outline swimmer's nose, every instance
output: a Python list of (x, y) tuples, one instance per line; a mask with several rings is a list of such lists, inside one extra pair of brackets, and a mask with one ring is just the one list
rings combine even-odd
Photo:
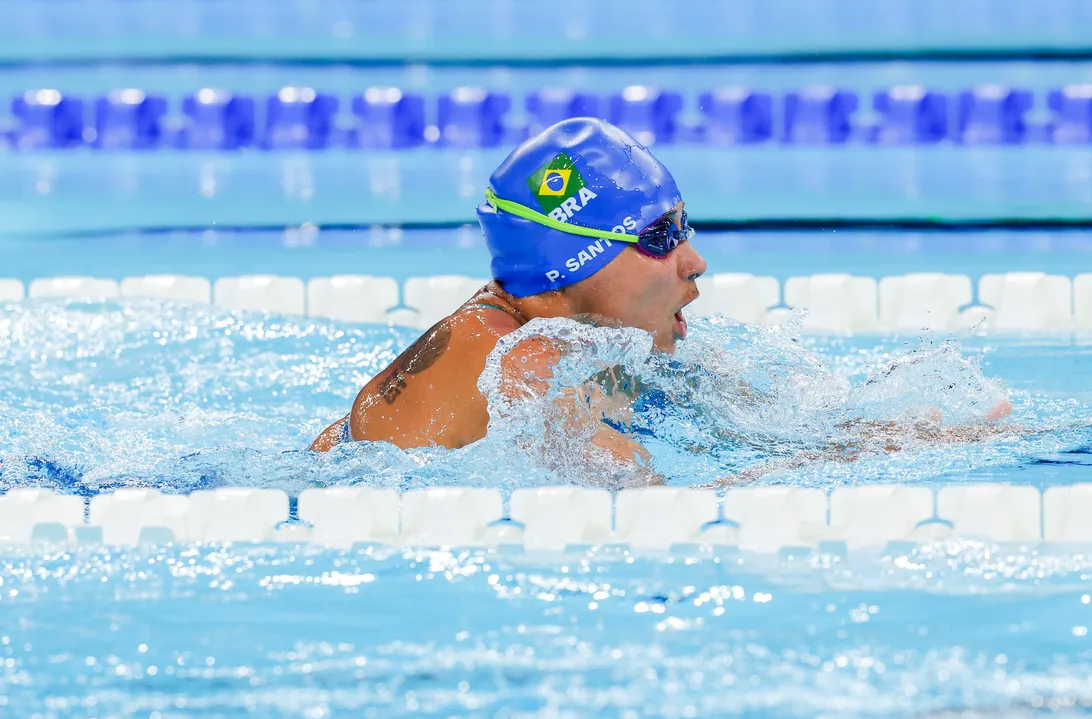
[(707, 264), (703, 257), (696, 251), (691, 242), (683, 242), (676, 250), (679, 255), (679, 275), (689, 281), (694, 281), (703, 275), (707, 270)]

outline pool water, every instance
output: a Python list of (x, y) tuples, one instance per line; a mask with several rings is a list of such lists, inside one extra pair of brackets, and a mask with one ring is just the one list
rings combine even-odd
[[(85, 275), (120, 280), (125, 277), (159, 273), (191, 275), (212, 279), (247, 274), (273, 274), (308, 278), (354, 273), (405, 278), (442, 272), (487, 277), (490, 257), (477, 224), (455, 228), (413, 229), (378, 227), (351, 229), (320, 229), (312, 225), (279, 230), (222, 230), (47, 236), (28, 238), (0, 236), (0, 263), (4, 277), (15, 277), (27, 283), (37, 278), (65, 275)], [(709, 273), (742, 272), (785, 278), (821, 272), (839, 272), (878, 277), (916, 272), (963, 273), (975, 278), (985, 273), (1037, 271), (1070, 276), (1092, 271), (1092, 231), (1085, 229), (1059, 230), (855, 230), (726, 232), (700, 229), (692, 243), (709, 263)]]
[(1010, 717), (1084, 715), (1092, 704), (1088, 557), (993, 552), (980, 544), (951, 542), (861, 568), (820, 561), (755, 568), (730, 556), (645, 557), (605, 553), (548, 558), (475, 552), (322, 551), (308, 548), (186, 548), (34, 554), (6, 552), (0, 562), (5, 594), (0, 621), (0, 695), (10, 716), (183, 717), (465, 716)]
[[(949, 539), (866, 562), (821, 554), (785, 559), (714, 550), (645, 555), (614, 547), (557, 555), (485, 550), (419, 551), (366, 546), (334, 551), (308, 546), (184, 545), (113, 550), (93, 547), (0, 549), (0, 714), (23, 717), (445, 716), (892, 717), (1079, 716), (1092, 709), (1090, 555), (1060, 547), (1020, 548)], [(93, 303), (29, 300), (0, 307), (0, 490), (29, 484), (89, 495), (126, 486), (153, 486), (172, 493), (222, 486), (278, 487), (294, 495), (305, 487), (354, 483), (403, 489), (446, 484), (512, 488), (549, 482), (622, 483), (627, 475), (556, 444), (529, 442), (547, 419), (541, 405), (497, 402), (495, 374), (482, 377), (494, 417), (485, 440), (460, 450), (400, 450), (385, 443), (358, 443), (321, 456), (302, 451), (323, 427), (346, 412), (359, 387), (416, 337), (412, 330), (139, 301)], [(977, 441), (936, 445), (908, 435), (901, 453), (865, 452), (857, 462), (820, 462), (763, 476), (756, 481), (826, 488), (870, 482), (950, 483), (992, 481), (1049, 485), (1087, 481), (1092, 460), (1092, 374), (1087, 372), (1092, 343), (1087, 336), (799, 337), (793, 328), (744, 327), (726, 320), (698, 320), (672, 360), (651, 354), (646, 334), (554, 322), (523, 330), (555, 335), (580, 348), (561, 369), (569, 381), (619, 363), (663, 395), (639, 413), (638, 434), (669, 484), (710, 483), (807, 449), (856, 438), (846, 421), (896, 418), (911, 424), (939, 408), (946, 427), (975, 426), (998, 399), (1008, 396), (1015, 408), (1006, 431)]]
[[(443, 483), (511, 488), (553, 481), (595, 481), (572, 437), (541, 444), (551, 413), (548, 400), (507, 403), (495, 377), (496, 356), (478, 384), (490, 401), (491, 421), (487, 440), (452, 452), (439, 448), (404, 451), (385, 443), (349, 444), (326, 456), (302, 451), (326, 425), (346, 414), (358, 390), (417, 336), (413, 330), (386, 326), (353, 326), (325, 320), (233, 313), (215, 308), (136, 301), (93, 303), (29, 300), (0, 309), (0, 360), (8, 368), (0, 385), (0, 487), (19, 486), (30, 477), (67, 491), (91, 493), (128, 485), (157, 486), (180, 491), (226, 485), (281, 487), (293, 494), (314, 483), (367, 482), (398, 488)], [(810, 465), (797, 471), (797, 482), (918, 481), (985, 471), (998, 480), (1050, 482), (1048, 464), (1035, 465), (1035, 456), (1080, 446), (1092, 403), (1092, 376), (1082, 370), (1092, 349), (1082, 336), (1033, 338), (797, 337), (793, 328), (760, 328), (695, 317), (690, 336), (670, 361), (652, 353), (650, 336), (635, 330), (594, 329), (561, 321), (530, 326), (520, 332), (559, 336), (577, 349), (556, 380), (558, 387), (582, 382), (605, 366), (620, 365), (649, 387), (648, 402), (638, 401), (634, 428), (671, 484), (710, 483), (806, 449), (854, 438), (839, 426), (852, 420), (916, 422), (938, 408), (946, 426), (976, 425), (997, 402), (1009, 396), (1016, 409), (1009, 423), (1032, 434), (1002, 434), (988, 441), (937, 447), (908, 438), (906, 456), (869, 455), (859, 462)], [(512, 445), (536, 447), (516, 456), (503, 449)], [(498, 464), (497, 451), (514, 459)]]

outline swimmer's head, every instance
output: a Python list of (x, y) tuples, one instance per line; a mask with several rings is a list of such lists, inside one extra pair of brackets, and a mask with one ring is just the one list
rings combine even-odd
[[(563, 289), (579, 311), (653, 332), (658, 346), (669, 351), (686, 330), (678, 311), (698, 294), (693, 280), (705, 271), (705, 263), (689, 244), (681, 194), (667, 168), (631, 136), (607, 122), (590, 118), (575, 118), (555, 124), (517, 147), (491, 176), (486, 201), (479, 204), (478, 215), (492, 258), (492, 274), (511, 295), (522, 297)], [(647, 229), (644, 239), (638, 244), (638, 236)]]

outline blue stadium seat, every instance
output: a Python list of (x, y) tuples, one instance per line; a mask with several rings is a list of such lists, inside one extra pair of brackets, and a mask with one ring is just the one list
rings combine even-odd
[(655, 143), (669, 143), (675, 140), (675, 136), (678, 128), (677, 117), (683, 106), (681, 94), (645, 86), (630, 86), (610, 98), (609, 109), (609, 120), (632, 135), (640, 142), (647, 145)]
[(1048, 103), (1054, 115), (1052, 123), (1052, 140), (1057, 143), (1092, 143), (1092, 84), (1068, 85), (1067, 87), (1049, 92)]
[(254, 141), (255, 105), (252, 97), (236, 95), (221, 90), (203, 89), (183, 100), (183, 125), (178, 138), (179, 146), (191, 149), (219, 149), (232, 150), (250, 146)]
[(1026, 140), (1027, 128), (1025, 116), (1032, 106), (1032, 96), (1030, 91), (1013, 89), (996, 85), (985, 85), (961, 93), (959, 99), (956, 139), (965, 144), (1017, 144)]
[(418, 95), (404, 93), (397, 88), (370, 88), (352, 100), (352, 108), (355, 124), (348, 143), (354, 146), (365, 148), (397, 148), (418, 146), (423, 143), (426, 124), (424, 98)]
[(814, 86), (786, 94), (784, 112), (784, 141), (788, 143), (820, 143), (839, 144), (847, 142), (853, 134), (853, 116), (858, 108), (858, 97), (854, 93), (827, 86)]
[(873, 106), (881, 118), (874, 137), (875, 143), (887, 145), (940, 142), (948, 137), (948, 98), (944, 94), (928, 90), (921, 86), (911, 85), (893, 87), (874, 95)]
[(532, 93), (526, 97), (526, 108), (532, 119), (527, 128), (529, 134), (535, 134), (552, 125), (563, 120), (575, 117), (602, 117), (601, 99), (595, 93), (579, 92), (561, 88), (547, 88)]
[(85, 137), (84, 106), (81, 100), (63, 96), (58, 90), (42, 89), (27, 92), (12, 101), (12, 112), (17, 124), (13, 132), (14, 142), (19, 149), (68, 148), (84, 145)]
[(270, 149), (320, 149), (327, 146), (330, 139), (334, 116), (337, 111), (338, 102), (336, 96), (319, 93), (308, 87), (284, 87), (268, 98), (266, 109), (266, 125), (263, 145)]
[(511, 98), (507, 93), (489, 92), (481, 88), (462, 87), (440, 96), (438, 104), (438, 135), (435, 139), (441, 144), (460, 147), (495, 147), (505, 140), (505, 116), (511, 106)]
[(134, 88), (112, 92), (96, 100), (95, 111), (96, 136), (93, 143), (95, 147), (107, 149), (147, 149), (157, 147), (163, 139), (162, 121), (167, 109), (166, 98), (146, 95), (143, 91)]
[(706, 143), (718, 145), (756, 143), (771, 140), (773, 133), (772, 97), (766, 93), (756, 92), (744, 87), (722, 87), (701, 94), (698, 107), (705, 117), (704, 138)]

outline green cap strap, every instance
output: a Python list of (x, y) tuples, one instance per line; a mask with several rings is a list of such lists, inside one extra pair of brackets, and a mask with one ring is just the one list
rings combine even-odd
[(637, 237), (630, 235), (585, 227), (560, 221), (518, 203), (497, 197), (491, 188), (486, 188), (485, 193), (486, 200), (494, 209), (498, 209), (556, 230), (570, 234), (633, 243), (638, 242)]

